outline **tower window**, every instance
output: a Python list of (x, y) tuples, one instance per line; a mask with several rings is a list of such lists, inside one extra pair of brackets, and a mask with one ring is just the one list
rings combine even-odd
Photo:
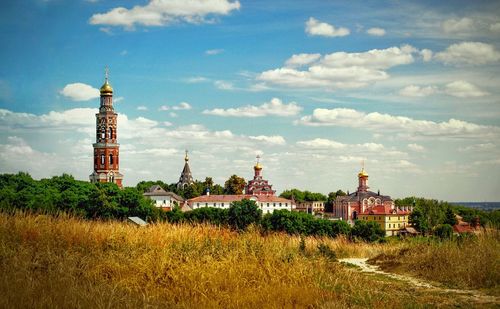
[(101, 165), (104, 165), (105, 163), (105, 155), (103, 154), (101, 154)]
[(110, 154), (109, 157), (109, 164), (112, 165), (113, 165), (113, 154)]
[(113, 129), (111, 128), (110, 127), (108, 132), (109, 136), (108, 138), (110, 139), (113, 139)]

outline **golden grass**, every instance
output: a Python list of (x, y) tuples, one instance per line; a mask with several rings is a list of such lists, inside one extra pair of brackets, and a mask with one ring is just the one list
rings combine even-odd
[(340, 256), (374, 256), (383, 252), (390, 254), (399, 250), (399, 245), (380, 245), (352, 244), (343, 239), (306, 238), (306, 250), (299, 250), (300, 238), (281, 234), (262, 235), (255, 230), (240, 234), (225, 229), (207, 225), (190, 226), (186, 225), (154, 224), (142, 229), (120, 222), (85, 221), (63, 215), (58, 218), (48, 216), (23, 214), (9, 215), (0, 213), (0, 308), (123, 308), (152, 307), (197, 308), (274, 308), (294, 307), (363, 308), (367, 307), (382, 308), (423, 307), (429, 304), (437, 306), (471, 305), (467, 301), (441, 294), (418, 290), (401, 283), (366, 275), (348, 268), (320, 254), (317, 248), (318, 243), (325, 243)]
[(477, 236), (460, 240), (436, 241), (430, 243), (412, 243), (406, 244), (399, 250), (390, 254), (383, 255), (375, 259), (387, 270), (409, 273), (416, 276), (444, 284), (451, 287), (469, 289), (488, 288), (500, 295), (500, 234), (498, 230), (489, 230)]

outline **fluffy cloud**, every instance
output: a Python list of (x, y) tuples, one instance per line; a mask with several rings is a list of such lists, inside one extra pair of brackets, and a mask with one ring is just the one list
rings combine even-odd
[(164, 105), (160, 106), (159, 111), (166, 111), (173, 110), (177, 111), (182, 110), (188, 110), (192, 109), (192, 107), (189, 103), (185, 102), (182, 102), (177, 105), (173, 106)]
[(450, 83), (445, 86), (445, 93), (446, 93), (452, 96), (464, 98), (471, 97), (479, 97), (483, 96), (488, 95), (488, 93), (480, 89), (476, 86), (466, 81), (461, 80), (455, 81)]
[(297, 145), (308, 148), (321, 149), (342, 149), (346, 147), (346, 145), (342, 143), (335, 141), (327, 139), (319, 138), (315, 138), (317, 139), (303, 141), (299, 141), (298, 140)]
[(319, 57), (306, 54), (294, 55), (285, 62), (288, 64), (299, 64), (306, 61), (309, 66), (303, 70), (287, 66), (272, 70), (264, 71), (256, 77), (259, 80), (268, 83), (297, 88), (325, 88), (329, 90), (352, 88), (359, 88), (375, 82), (387, 79), (389, 76), (385, 70), (395, 66), (409, 64), (414, 61), (413, 54), (419, 52), (410, 45), (405, 45), (400, 47), (392, 47), (382, 50), (376, 49), (365, 52), (358, 53), (336, 52)]
[(71, 84), (67, 84), (59, 93), (64, 96), (74, 101), (86, 101), (97, 98), (100, 96), (99, 90), (89, 85), (82, 83), (73, 83)]
[(423, 49), (420, 51), (421, 57), (422, 55), (422, 60), (425, 62), (429, 62), (431, 59), (432, 61), (433, 53), (431, 50), (427, 49)]
[(258, 136), (249, 136), (250, 139), (263, 142), (270, 144), (277, 145), (285, 145), (286, 143), (285, 139), (281, 136), (277, 135), (271, 136), (260, 135)]
[(416, 152), (425, 152), (426, 148), (421, 145), (414, 143), (412, 143), (407, 145), (408, 149), (409, 149)]
[(346, 36), (350, 34), (349, 29), (343, 27), (337, 28), (327, 23), (321, 22), (314, 18), (310, 17), (306, 24), (305, 32), (310, 35), (315, 36), (338, 37)]
[(319, 108), (314, 110), (312, 115), (308, 115), (303, 117), (295, 123), (310, 126), (335, 126), (357, 128), (375, 131), (395, 132), (405, 136), (434, 137), (459, 138), (472, 138), (495, 139), (500, 137), (500, 127), (492, 126), (480, 125), (456, 119), (450, 119), (447, 121), (437, 122), (426, 120), (418, 120), (402, 116), (396, 116), (375, 112), (367, 113), (351, 109), (344, 108), (326, 109)]
[(285, 62), (285, 66), (293, 68), (297, 67), (301, 67), (305, 65), (307, 65), (314, 62), (318, 60), (321, 56), (319, 53), (311, 54), (301, 53), (303, 54), (298, 54), (291, 57)]
[(479, 42), (464, 42), (450, 45), (446, 50), (436, 53), (434, 59), (441, 61), (446, 64), (457, 65), (481, 65), (496, 62), (500, 60), (500, 54), (493, 45)]
[(432, 86), (423, 86), (423, 87), (415, 85), (409, 85), (400, 90), (399, 93), (400, 95), (410, 97), (423, 97), (428, 96), (433, 94), (437, 91), (436, 87)]
[(204, 114), (228, 117), (253, 117), (276, 116), (282, 116), (284, 117), (297, 115), (303, 109), (294, 102), (288, 104), (284, 104), (281, 100), (277, 98), (273, 98), (270, 102), (267, 102), (259, 106), (249, 105), (241, 107), (235, 108), (224, 109), (218, 108), (210, 110), (204, 110), (203, 113)]
[(201, 23), (206, 22), (206, 16), (223, 15), (228, 15), (231, 11), (240, 9), (240, 5), (239, 1), (220, 0), (192, 0), (188, 1), (170, 0), (150, 0), (149, 3), (143, 6), (137, 5), (130, 9), (122, 7), (114, 8), (105, 13), (99, 14), (95, 14), (90, 18), (89, 23), (95, 25), (121, 26), (129, 29), (133, 29), (135, 25), (152, 26), (163, 26), (178, 22), (195, 23)]
[(373, 36), (384, 36), (386, 33), (385, 29), (376, 27), (374, 27), (367, 30), (366, 33)]
[(441, 26), (442, 26), (443, 31), (446, 33), (460, 33), (469, 32), (473, 29), (474, 25), (474, 21), (470, 18), (464, 17), (466, 18), (456, 19), (449, 19), (443, 22)]

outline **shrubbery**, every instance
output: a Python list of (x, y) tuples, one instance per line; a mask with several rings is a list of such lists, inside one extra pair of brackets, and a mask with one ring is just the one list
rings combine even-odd
[(357, 220), (352, 230), (352, 236), (367, 241), (372, 242), (377, 241), (385, 237), (385, 232), (381, 228), (379, 224), (373, 221), (367, 221)]

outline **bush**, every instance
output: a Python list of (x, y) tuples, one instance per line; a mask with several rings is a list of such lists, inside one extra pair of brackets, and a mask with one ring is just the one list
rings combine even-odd
[(447, 224), (441, 224), (436, 227), (433, 234), (441, 239), (451, 239), (453, 235), (453, 229), (451, 225)]
[(385, 237), (385, 233), (377, 222), (369, 221), (357, 220), (352, 230), (352, 236), (359, 238), (365, 241), (372, 242), (377, 241)]
[(255, 223), (259, 223), (262, 218), (262, 211), (260, 210), (255, 202), (247, 199), (243, 199), (242, 201), (232, 202), (228, 212), (228, 222), (231, 227), (236, 230), (241, 231), (245, 230), (250, 224)]

